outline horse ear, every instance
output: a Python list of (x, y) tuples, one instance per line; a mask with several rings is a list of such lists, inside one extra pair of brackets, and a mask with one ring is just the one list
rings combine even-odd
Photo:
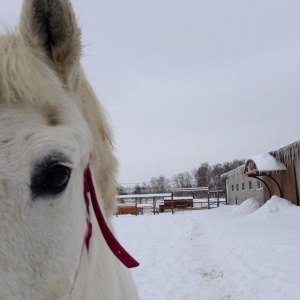
[(71, 4), (69, 0), (24, 0), (21, 16), (20, 25), (20, 31), (25, 40), (34, 48), (40, 48), (48, 57), (55, 68), (61, 75), (68, 76), (76, 64), (76, 67), (79, 63), (81, 52), (81, 32), (77, 24), (77, 21)]

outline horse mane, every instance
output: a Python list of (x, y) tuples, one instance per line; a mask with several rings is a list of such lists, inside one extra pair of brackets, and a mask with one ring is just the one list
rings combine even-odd
[(93, 139), (94, 139), (91, 159), (92, 163), (93, 172), (96, 179), (96, 183), (99, 184), (101, 194), (104, 201), (105, 209), (110, 215), (116, 212), (117, 204), (116, 197), (117, 195), (116, 182), (115, 178), (118, 164), (113, 152), (113, 136), (107, 119), (105, 110), (99, 102), (91, 86), (87, 80), (83, 72), (81, 74), (82, 80), (80, 93), (81, 109), (92, 133)]
[(117, 162), (113, 152), (113, 137), (107, 119), (105, 111), (99, 102), (80, 65), (75, 68), (67, 83), (52, 65), (50, 61), (43, 52), (33, 48), (27, 42), (18, 32), (14, 32), (7, 35), (0, 36), (0, 104), (25, 104), (36, 108), (47, 115), (51, 114), (54, 119), (55, 114), (59, 114), (59, 109), (61, 101), (73, 99), (76, 104), (82, 113), (90, 129), (93, 140), (93, 147), (91, 155), (91, 165), (95, 179), (96, 188), (102, 197), (106, 216), (112, 215), (116, 209), (116, 180)]

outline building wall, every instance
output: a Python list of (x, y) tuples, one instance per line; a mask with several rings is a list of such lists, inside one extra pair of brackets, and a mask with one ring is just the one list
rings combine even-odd
[[(263, 201), (263, 188), (257, 184), (257, 179), (253, 178), (250, 178), (241, 174), (239, 175), (235, 175), (230, 177), (226, 179), (226, 186), (227, 190), (228, 204), (234, 205), (235, 204), (240, 204), (246, 200), (250, 198), (254, 198), (260, 201)], [(251, 182), (252, 188), (252, 190), (249, 184), (249, 182)], [(244, 190), (243, 187), (243, 182), (244, 184)], [(238, 184), (238, 188), (237, 190), (237, 186)], [(232, 187), (233, 185), (233, 189), (232, 191)]]
[(296, 175), (295, 171), (294, 162), (291, 162), (285, 166), (287, 166), (287, 171), (283, 172), (282, 177), (282, 183), (283, 197), (288, 200), (292, 202), (293, 204), (297, 204), (298, 197), (297, 192), (297, 188)]
[(300, 159), (299, 157), (295, 160), (294, 164), (296, 177), (296, 183), (297, 197), (298, 195), (297, 201), (298, 199), (297, 205), (299, 205), (300, 199)]
[[(293, 162), (286, 163), (287, 171), (284, 171), (280, 174), (273, 174), (272, 177), (274, 177), (280, 185), (282, 189), (282, 197), (292, 202), (293, 204), (298, 205), (299, 199), (298, 184), (300, 187), (300, 160), (297, 159)], [(271, 179), (267, 177), (262, 177), (266, 182), (270, 188), (272, 195), (280, 196), (280, 191), (275, 183)], [(270, 199), (268, 189), (264, 186), (264, 202)]]
[[(264, 176), (263, 179), (266, 183), (270, 189), (271, 193), (271, 195), (275, 195), (279, 197), (280, 197), (280, 190), (277, 185), (273, 180), (266, 176)], [(281, 188), (282, 186), (282, 173), (277, 173), (279, 174), (272, 174), (272, 176), (278, 183)], [(264, 192), (264, 202), (265, 202), (270, 199), (269, 191), (268, 190), (265, 185), (263, 186)]]

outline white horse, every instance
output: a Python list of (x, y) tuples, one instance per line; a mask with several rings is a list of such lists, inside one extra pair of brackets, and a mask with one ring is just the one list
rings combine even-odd
[[(102, 109), (80, 66), (81, 46), (81, 33), (69, 0), (24, 0), (18, 32), (0, 36), (0, 300), (103, 300), (137, 299), (136, 290), (130, 273), (111, 251), (105, 240), (106, 237), (117, 255), (122, 252), (105, 225), (112, 229), (111, 218), (116, 208), (116, 199), (115, 176), (117, 163), (112, 150), (112, 136)], [(103, 215), (103, 220), (87, 204), (90, 200), (84, 185), (84, 174), (87, 174), (90, 187), (93, 191), (88, 165), (91, 170), (99, 205)], [(100, 222), (104, 228), (101, 234), (96, 218), (100, 218)]]

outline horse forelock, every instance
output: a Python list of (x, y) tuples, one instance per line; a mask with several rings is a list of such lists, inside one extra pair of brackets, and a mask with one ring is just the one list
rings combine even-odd
[(0, 103), (5, 103), (9, 104), (14, 103), (19, 103), (30, 104), (39, 107), (48, 107), (52, 105), (56, 107), (58, 106), (63, 97), (61, 96), (65, 93), (63, 83), (55, 72), (47, 62), (47, 58), (41, 53), (27, 45), (23, 38), (18, 33), (0, 36)]

